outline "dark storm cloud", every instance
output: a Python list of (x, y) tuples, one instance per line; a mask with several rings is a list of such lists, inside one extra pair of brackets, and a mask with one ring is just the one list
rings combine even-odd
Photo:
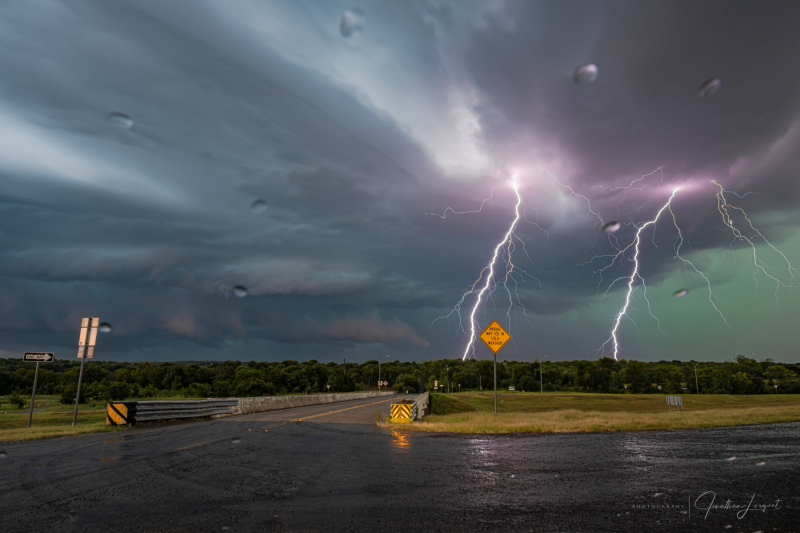
[[(81, 316), (98, 315), (114, 325), (114, 334), (102, 338), (115, 357), (153, 358), (240, 357), (252, 348), (261, 357), (368, 357), (386, 349), (410, 359), (461, 355), (458, 320), (428, 325), (448, 312), (479, 275), (513, 217), (514, 195), (506, 180), (512, 172), (520, 177), (527, 221), (520, 223), (516, 265), (535, 276), (512, 288), (534, 321), (512, 316), (520, 352), (530, 343), (564, 356), (598, 347), (621, 297), (617, 288), (604, 298), (596, 254), (608, 254), (611, 246), (584, 205), (544, 174), (547, 169), (591, 199), (605, 219), (620, 218), (619, 242), (631, 240), (634, 224), (653, 214), (673, 183), (705, 183), (686, 192), (674, 208), (695, 251), (727, 247), (731, 232), (721, 225), (709, 179), (716, 178), (728, 188), (761, 192), (740, 202), (770, 221), (770, 236), (779, 242), (793, 239), (795, 219), (780, 212), (797, 198), (800, 74), (787, 63), (800, 48), (792, 23), (800, 14), (795, 4), (706, 3), (362, 2), (367, 25), (346, 39), (339, 32), (339, 18), (350, 3), (174, 2), (74, 1), (5, 4), (0, 12), (0, 146), (0, 318), (8, 349), (70, 349)], [(655, 295), (677, 270), (671, 244), (677, 235), (665, 221), (641, 263)], [(577, 86), (570, 78), (574, 67), (584, 62), (597, 62), (601, 72), (595, 84)], [(642, 193), (589, 188), (625, 184), (661, 166)], [(505, 316), (509, 296), (501, 287), (480, 317)], [(710, 98), (698, 98), (698, 85), (715, 75), (723, 79), (722, 91)], [(105, 120), (108, 112), (124, 112), (135, 121), (131, 129), (115, 128)], [(492, 197), (475, 215), (431, 214), (477, 210), (493, 188)], [(733, 283), (732, 271), (715, 272), (718, 284)], [(626, 272), (627, 265), (601, 274), (607, 282)], [(263, 198), (266, 210), (252, 214), (249, 205)], [(247, 286), (247, 298), (234, 297), (233, 286)], [(585, 335), (567, 334), (578, 323)]]

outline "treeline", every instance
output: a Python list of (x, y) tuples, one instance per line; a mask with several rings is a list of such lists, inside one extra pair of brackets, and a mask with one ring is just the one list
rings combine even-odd
[[(91, 361), (84, 368), (82, 400), (121, 400), (129, 398), (179, 397), (235, 397), (377, 390), (379, 368), (376, 360), (359, 363), (321, 363), (311, 360), (303, 362), (188, 362), (170, 363)], [(800, 394), (800, 364), (778, 364), (769, 359), (760, 362), (740, 355), (734, 362), (706, 363), (673, 361), (643, 362), (604, 358), (594, 361), (543, 361), (541, 376), (539, 362), (506, 361), (498, 364), (498, 388), (531, 391), (538, 391), (541, 383), (544, 391), (600, 392), (605, 393), (659, 393), (659, 385), (664, 393), (733, 394), (763, 394), (778, 393)], [(493, 366), (490, 360), (439, 360), (423, 362), (388, 362), (380, 364), (380, 380), (390, 382), (389, 388), (400, 392), (433, 390), (436, 382), (446, 391), (491, 390), (493, 381)], [(59, 361), (40, 365), (37, 394), (59, 395), (64, 403), (73, 403), (76, 394), (79, 368), (77, 361)], [(0, 359), (0, 396), (22, 396), (31, 394), (35, 365), (16, 359)]]

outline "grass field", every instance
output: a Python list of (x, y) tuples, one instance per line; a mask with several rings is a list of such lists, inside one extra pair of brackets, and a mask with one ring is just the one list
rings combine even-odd
[(432, 399), (432, 414), (410, 428), (426, 431), (468, 433), (506, 433), (525, 432), (542, 433), (673, 429), (800, 421), (800, 395), (764, 395), (742, 396), (720, 395), (682, 395), (684, 409), (668, 411), (664, 395), (627, 395), (580, 393), (551, 393), (542, 395), (531, 393), (515, 393), (498, 395), (498, 415), (494, 415), (493, 395), (488, 393), (464, 393), (451, 395), (437, 394)]
[[(120, 431), (121, 428), (105, 425), (106, 416), (105, 412), (107, 401), (93, 401), (79, 406), (76, 426), (71, 426), (74, 405), (59, 404), (57, 396), (37, 396), (31, 429), (27, 427), (29, 410), (26, 408), (20, 409), (4, 400), (0, 408), (0, 442), (19, 441), (87, 433)], [(166, 399), (185, 399), (183, 398), (158, 398), (159, 400)]]

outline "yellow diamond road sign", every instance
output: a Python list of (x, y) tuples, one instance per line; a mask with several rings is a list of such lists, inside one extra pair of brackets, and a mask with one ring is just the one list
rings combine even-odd
[(510, 340), (510, 336), (497, 321), (493, 321), (480, 335), (481, 338), (487, 345), (491, 349), (496, 353)]

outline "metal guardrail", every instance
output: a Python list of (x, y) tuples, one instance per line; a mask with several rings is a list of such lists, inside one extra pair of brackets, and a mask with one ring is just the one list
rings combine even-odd
[(148, 401), (126, 402), (110, 402), (107, 406), (107, 425), (123, 425), (141, 422), (185, 418), (201, 418), (216, 415), (233, 413), (233, 408), (239, 405), (238, 399), (211, 399), (195, 401)]
[(416, 409), (417, 407), (417, 413), (414, 419), (419, 419), (428, 414), (430, 414), (430, 392), (426, 392), (419, 395), (414, 398)]
[(427, 392), (416, 396), (412, 399), (402, 400), (395, 404), (391, 404), (391, 414), (390, 418), (392, 422), (409, 423), (422, 417), (430, 412), (430, 396)]

